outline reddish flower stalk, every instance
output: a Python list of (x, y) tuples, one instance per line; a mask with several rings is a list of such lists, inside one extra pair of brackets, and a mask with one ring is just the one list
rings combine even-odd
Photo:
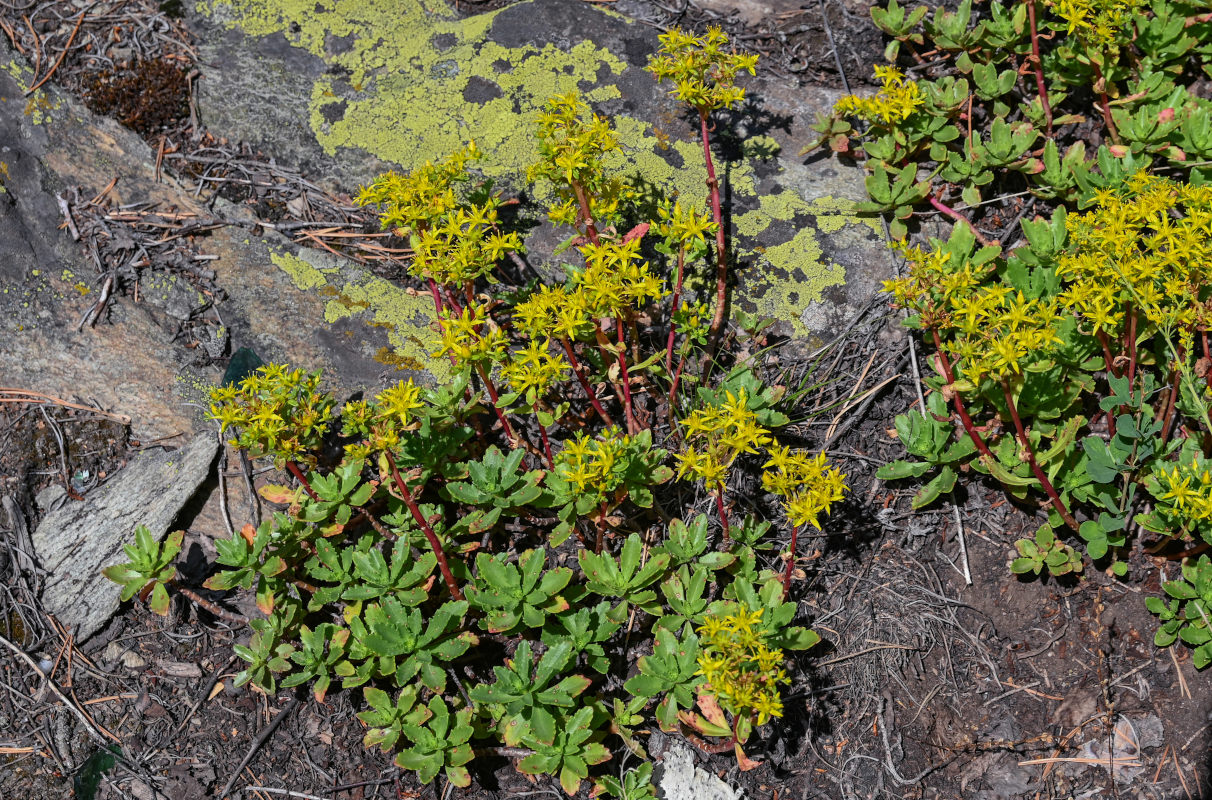
[(930, 204), (938, 211), (957, 222), (965, 224), (969, 229), (979, 243), (983, 246), (993, 246), (993, 243), (985, 236), (964, 216), (959, 212), (942, 203), (936, 196), (932, 195), (929, 198)]
[[(1106, 370), (1109, 376), (1115, 377), (1119, 377), (1114, 368), (1114, 359), (1111, 353), (1110, 346), (1110, 341), (1104, 330), (1100, 329), (1096, 332), (1096, 336), (1102, 348)], [(1114, 437), (1116, 432), (1115, 423), (1115, 414), (1109, 410), (1106, 414), (1109, 435)]]
[(1029, 20), (1030, 34), (1032, 46), (1032, 53), (1030, 59), (1034, 68), (1037, 90), (1045, 120), (1046, 134), (1050, 136), (1052, 129), (1052, 112), (1045, 83), (1040, 52), (1039, 40), (1036, 16), (1035, 0), (1026, 0)]
[(441, 322), (442, 318), (443, 304), (440, 295), (438, 286), (435, 280), (431, 277), (427, 277), (428, 284), (433, 300), (435, 308), (435, 317)]
[(584, 188), (577, 180), (570, 183), (578, 203), (581, 219), (586, 227), (585, 233), (592, 243), (596, 245), (599, 241), (599, 236), (596, 225), (591, 213), (588, 197)]
[(1177, 416), (1175, 412), (1176, 400), (1179, 391), (1180, 373), (1177, 369), (1175, 369), (1170, 388), (1165, 404), (1162, 418), (1165, 420), (1161, 437), (1161, 445), (1158, 449), (1164, 449), (1172, 430), (1173, 424)]
[(594, 554), (600, 554), (602, 550), (604, 542), (604, 531), (606, 523), (607, 506), (604, 500), (599, 507), (599, 516), (596, 529), (596, 536), (594, 548)]
[[(992, 461), (994, 456), (975, 427), (958, 392), (952, 391), (952, 397), (953, 405), (961, 419), (961, 423), (981, 454)], [(941, 367), (949, 384), (953, 384), (955, 380), (952, 368), (942, 348), (939, 335), (937, 329), (931, 329), (931, 331)]]
[(1003, 378), (1002, 383), (1003, 393), (1016, 429), (1018, 441), (1026, 455), (1033, 473), (1049, 497), (1054, 508), (1064, 521), (1072, 530), (1077, 531), (1079, 526), (1060, 496), (1038, 463), (1019, 415), (1007, 382)]
[(718, 180), (716, 175), (709, 142), (708, 111), (700, 109), (699, 113), (700, 119), (701, 135), (707, 171), (707, 186), (709, 190), (713, 217), (716, 227), (716, 251), (717, 255), (716, 288), (716, 308), (709, 330), (709, 342), (703, 363), (703, 380), (706, 382), (715, 351), (718, 345), (723, 326), (727, 296), (727, 254)]
[(455, 298), (455, 294), (449, 287), (443, 286), (446, 294), (446, 301), (455, 315), (461, 315), (463, 310), (462, 307)]
[(517, 437), (504, 413), (498, 406), (499, 395), (493, 382), (482, 365), (477, 364), (476, 369), (484, 384), (490, 398), (493, 410), (501, 424), (503, 431), (512, 444), (516, 442)]
[(1103, 352), (1104, 361), (1108, 374), (1115, 377), (1119, 377), (1114, 366), (1114, 360), (1110, 348), (1110, 341), (1104, 330), (1100, 329), (1096, 332), (1096, 336), (1102, 348)]
[(464, 599), (451, 571), (441, 544), (436, 534), (422, 514), (411, 491), (400, 475), (397, 465), (390, 451), (384, 451), (391, 473), (392, 479), (414, 519), (426, 537), (436, 558), (444, 580), (452, 596), (457, 602)]
[(1128, 308), (1129, 318), (1126, 347), (1129, 354), (1129, 363), (1127, 372), (1129, 397), (1131, 398), (1133, 393), (1133, 387), (1137, 363), (1136, 333), (1137, 325), (1137, 314), (1130, 304)]
[(790, 553), (783, 580), (783, 596), (785, 600), (788, 593), (795, 562), (799, 525), (793, 525), (790, 547)]
[(624, 411), (629, 433), (634, 434), (640, 429), (634, 414), (626, 356), (626, 343), (624, 333), (624, 329), (621, 318), (616, 318), (615, 322), (618, 333), (618, 361), (620, 368), (624, 398)]
[(686, 361), (686, 355), (683, 353), (679, 359), (678, 365), (674, 374), (669, 396), (669, 413), (672, 423), (672, 418), (674, 413), (677, 391), (679, 386), (681, 377)]
[(1091, 60), (1091, 64), (1094, 69), (1096, 80), (1097, 93), (1099, 98), (1100, 108), (1105, 124), (1113, 142), (1116, 144), (1120, 144), (1120, 139), (1110, 111), (1108, 97), (1105, 86), (1105, 80), (1100, 67), (1097, 61)]
[(677, 279), (672, 301), (670, 316), (670, 328), (667, 343), (666, 370), (671, 372), (673, 368), (672, 358), (675, 340), (675, 331), (673, 319), (680, 306), (680, 298), (683, 286), (685, 255), (685, 250), (683, 246), (679, 245), (677, 260)]
[(723, 501), (723, 485), (716, 487), (715, 496), (715, 501), (721, 524), (723, 533), (723, 539), (726, 544), (729, 540), (730, 530), (729, 522)]
[(293, 461), (287, 461), (285, 465), (287, 470), (296, 478), (311, 498), (313, 500), (318, 502), (320, 499), (311, 486), (305, 475), (297, 463)]
[(569, 340), (565, 337), (561, 337), (560, 341), (572, 367), (576, 377), (598, 415), (608, 427), (615, 426), (612, 418), (603, 407), (586, 379), (582, 365), (576, 356)]
[(545, 456), (547, 461), (547, 465), (549, 469), (554, 469), (554, 461), (550, 445), (549, 438), (546, 426), (536, 417), (536, 421), (540, 430), (541, 438)]
[[(612, 360), (621, 361), (622, 353), (614, 354), (614, 347), (599, 321), (594, 329), (595, 345), (604, 364), (608, 364)], [(624, 407), (625, 413), (627, 413), (627, 404), (624, 398), (624, 391), (617, 380), (607, 378), (619, 405)]]

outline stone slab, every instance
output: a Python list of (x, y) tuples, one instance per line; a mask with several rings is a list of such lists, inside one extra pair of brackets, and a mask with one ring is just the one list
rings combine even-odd
[[(534, 117), (548, 96), (575, 91), (612, 119), (625, 149), (615, 167), (662, 192), (705, 206), (705, 165), (695, 124), (642, 67), (658, 47), (656, 30), (582, 0), (526, 0), (489, 13), (461, 18), (444, 2), (361, 0), (195, 0), (189, 20), (205, 64), (198, 86), (199, 112), (212, 132), (253, 143), (285, 163), (306, 165), (315, 179), (350, 192), (388, 167), (407, 170), (444, 156), (474, 138), (486, 157), (476, 165), (484, 175), (541, 207), (546, 187), (528, 187), (521, 176), (535, 156)], [(814, 136), (808, 126), (837, 100), (836, 92), (761, 77), (748, 81), (749, 98), (739, 113), (716, 115), (717, 153), (741, 286), (735, 301), (742, 308), (784, 321), (790, 333), (811, 339), (831, 336), (868, 300), (892, 267), (877, 219), (857, 217), (853, 202), (864, 199), (862, 168), (829, 157), (797, 155)], [(530, 259), (541, 262), (558, 238), (543, 224), (529, 236)], [(380, 309), (369, 309), (360, 319), (382, 321)]]
[(148, 451), (131, 460), (114, 478), (79, 501), (63, 496), (43, 518), (32, 537), (35, 554), (42, 567), (49, 572), (41, 599), (45, 610), (55, 615), (82, 642), (102, 628), (119, 606), (120, 587), (101, 576), (102, 568), (128, 560), (121, 547), (131, 542), (136, 526), (145, 525), (157, 540), (162, 539), (184, 505), (208, 477), (219, 448), (214, 432), (203, 432), (176, 451)]

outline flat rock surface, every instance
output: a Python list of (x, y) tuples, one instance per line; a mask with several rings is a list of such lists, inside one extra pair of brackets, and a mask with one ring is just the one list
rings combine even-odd
[(214, 433), (201, 433), (179, 450), (146, 452), (133, 459), (114, 478), (79, 501), (60, 495), (32, 535), (35, 553), (42, 567), (49, 573), (42, 595), (43, 606), (83, 642), (98, 631), (118, 608), (120, 587), (100, 575), (104, 567), (129, 560), (121, 548), (133, 540), (134, 528), (144, 524), (158, 541), (164, 536), (182, 508), (208, 476), (219, 448)]
[[(351, 191), (388, 167), (411, 169), (475, 141), (486, 155), (476, 166), (487, 177), (541, 205), (548, 187), (527, 185), (521, 176), (535, 157), (534, 117), (548, 96), (575, 91), (613, 121), (624, 148), (614, 166), (641, 185), (704, 208), (706, 170), (696, 124), (643, 67), (660, 46), (654, 29), (580, 0), (530, 0), (462, 19), (446, 4), (402, 0), (385, 5), (372, 0), (319, 4), (289, 0), (197, 0), (190, 20), (205, 67), (198, 85), (199, 113), (212, 132), (252, 142), (284, 163), (304, 165), (319, 182)], [(857, 218), (852, 203), (863, 198), (862, 170), (830, 158), (797, 156), (816, 136), (808, 127), (838, 99), (835, 92), (760, 77), (746, 82), (750, 94), (741, 109), (715, 116), (716, 155), (741, 286), (736, 305), (780, 320), (799, 337), (828, 337), (868, 301), (892, 266), (876, 220)], [(557, 240), (541, 225), (530, 237), (531, 259), (541, 261)], [(383, 320), (374, 306), (359, 317)], [(541, 207), (524, 212), (540, 218)]]
[[(247, 214), (220, 201), (212, 210), (195, 199), (192, 192), (166, 176), (156, 177), (154, 152), (132, 132), (91, 112), (50, 84), (25, 98), (32, 71), (0, 39), (0, 261), (0, 326), (5, 342), (0, 367), (0, 386), (28, 389), (67, 399), (76, 398), (131, 417), (133, 439), (145, 441), (189, 434), (198, 426), (206, 389), (222, 376), (222, 367), (208, 363), (180, 337), (180, 318), (206, 299), (154, 263), (146, 271), (140, 297), (116, 296), (97, 325), (77, 325), (100, 291), (100, 281), (86, 246), (61, 229), (64, 218), (56, 198), (76, 187), (86, 199), (117, 180), (109, 194), (113, 204), (150, 203), (162, 210), (199, 215), (200, 219), (247, 221)], [(233, 225), (218, 227), (195, 241), (227, 296), (218, 306), (233, 350), (249, 345), (265, 359), (322, 368), (338, 390), (349, 392), (375, 382), (388, 368), (373, 357), (390, 344), (384, 329), (361, 323), (354, 330), (337, 312), (360, 307), (357, 300), (298, 288), (315, 284), (311, 274), (347, 265), (347, 279), (379, 298), (385, 291), (344, 261), (300, 248), (274, 232)], [(386, 312), (398, 319), (409, 317), (409, 297), (399, 288), (403, 300)], [(327, 306), (333, 305), (332, 324), (324, 321)]]
[(743, 800), (745, 793), (730, 786), (714, 774), (695, 766), (693, 749), (675, 740), (670, 745), (654, 775), (653, 782), (658, 790), (658, 796), (666, 800)]

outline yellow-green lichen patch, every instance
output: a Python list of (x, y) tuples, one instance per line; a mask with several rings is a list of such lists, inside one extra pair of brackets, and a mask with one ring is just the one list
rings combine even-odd
[(845, 284), (845, 271), (840, 265), (824, 263), (816, 232), (809, 227), (797, 232), (791, 240), (782, 244), (762, 249), (756, 255), (760, 267), (748, 272), (739, 299), (751, 305), (759, 315), (787, 322), (798, 336), (807, 336), (811, 333), (803, 323), (803, 313), (810, 304), (821, 300), (824, 292), (828, 287)]
[[(390, 363), (395, 366), (410, 364), (409, 368), (429, 371), (439, 383), (449, 382), (451, 375), (450, 362), (431, 355), (439, 348), (439, 337), (434, 327), (435, 323), (433, 304), (430, 297), (398, 286), (376, 276), (365, 275), (343, 285), (339, 290), (339, 295), (327, 303), (325, 311), (325, 321), (329, 323), (363, 314), (370, 316), (369, 323), (388, 331), (388, 339), (397, 358)], [(385, 364), (382, 358), (375, 358)]]
[(878, 237), (882, 238), (884, 234), (878, 216), (867, 214), (860, 216), (855, 201), (829, 196), (816, 199), (811, 203), (809, 211), (815, 218), (818, 230), (825, 235), (835, 233), (850, 225), (865, 225)]
[[(364, 86), (364, 92), (349, 95), (333, 76), (324, 76), (313, 86), (311, 123), (318, 141), (330, 154), (340, 147), (359, 148), (408, 168), (444, 157), (473, 139), (486, 156), (477, 165), (488, 177), (517, 177), (536, 156), (536, 144), (531, 131), (536, 111), (549, 96), (577, 90), (580, 83), (604, 66), (613, 74), (621, 73), (624, 63), (586, 41), (566, 51), (549, 44), (542, 48), (509, 49), (492, 42), (467, 43), (415, 57), (416, 69), (382, 72)], [(616, 87), (608, 85), (585, 94), (588, 100), (604, 100), (619, 94)], [(475, 102), (467, 98), (473, 82), (485, 95)]]
[[(809, 332), (802, 321), (804, 309), (811, 303), (822, 300), (824, 290), (831, 286), (843, 284), (845, 280), (844, 267), (824, 261), (819, 236), (834, 234), (850, 226), (865, 225), (879, 235), (878, 220), (858, 217), (852, 201), (826, 196), (808, 202), (793, 191), (786, 190), (777, 194), (760, 196), (758, 208), (737, 216), (734, 220), (742, 245), (738, 253), (741, 259), (752, 259), (758, 266), (747, 272), (739, 298), (754, 307), (759, 314), (788, 322), (797, 334), (806, 336)], [(812, 219), (815, 226), (800, 228), (789, 241), (766, 247), (751, 246), (754, 239), (767, 231), (774, 222), (792, 222), (798, 219)]]
[(297, 288), (305, 291), (318, 290), (321, 296), (329, 298), (324, 309), (324, 321), (329, 324), (345, 319), (364, 318), (368, 326), (385, 329), (392, 349), (379, 348), (375, 361), (397, 367), (430, 372), (440, 382), (450, 377), (450, 362), (431, 357), (431, 352), (438, 348), (438, 338), (432, 328), (434, 321), (432, 302), (427, 295), (422, 296), (375, 276), (358, 274), (338, 288), (329, 282), (344, 271), (338, 266), (316, 266), (330, 262), (325, 255), (304, 250), (298, 255), (287, 253), (271, 253), (271, 262), (287, 274)]
[[(551, 45), (508, 48), (486, 38), (497, 12), (458, 21), (440, 2), (427, 9), (417, 0), (233, 0), (203, 4), (214, 18), (256, 36), (280, 32), (292, 43), (344, 70), (345, 79), (325, 73), (312, 86), (310, 121), (318, 142), (331, 154), (341, 147), (358, 148), (408, 169), (442, 157), (474, 138), (487, 156), (479, 165), (489, 177), (515, 176), (534, 156), (534, 142), (517, 134), (532, 127), (535, 113), (550, 95), (580, 90), (587, 83), (596, 85), (584, 93), (588, 100), (600, 101), (619, 96), (617, 87), (598, 78), (621, 73), (627, 64), (609, 52), (585, 40), (567, 50)], [(473, 78), (489, 84), (491, 97), (469, 98)], [(329, 52), (326, 44), (336, 38), (349, 44), (341, 53)]]
[(270, 258), (272, 263), (277, 266), (289, 276), (296, 287), (301, 290), (312, 290), (326, 285), (327, 279), (321, 270), (304, 259), (290, 253), (271, 253)]
[[(38, 89), (33, 94), (26, 98), (23, 113), (36, 125), (43, 125), (53, 121), (52, 113), (61, 107), (61, 100), (57, 98), (53, 99), (42, 89)], [(36, 79), (32, 69), (15, 58), (7, 62), (0, 63), (0, 69), (11, 76), (18, 85), (28, 86)]]
[[(533, 131), (536, 113), (548, 96), (576, 90), (593, 103), (620, 96), (614, 83), (628, 67), (620, 57), (586, 40), (566, 49), (553, 44), (505, 46), (494, 25), (502, 13), (527, 14), (525, 4), (460, 20), (443, 2), (423, 5), (419, 0), (205, 0), (200, 4), (214, 19), (256, 36), (278, 33), (331, 66), (311, 86), (309, 121), (318, 142), (329, 154), (345, 149), (359, 150), (408, 170), (444, 157), (473, 138), (485, 155), (475, 168), (503, 183), (516, 183), (537, 154)], [(743, 293), (761, 312), (787, 320), (802, 331), (801, 312), (827, 287), (844, 281), (844, 268), (822, 262), (819, 235), (831, 235), (859, 221), (849, 203), (826, 198), (810, 202), (791, 190), (756, 200), (758, 208), (735, 217), (741, 258), (758, 264)], [(706, 174), (701, 144), (696, 136), (674, 137), (645, 121), (623, 115), (612, 120), (624, 149), (613, 165), (626, 176), (638, 175), (657, 192), (706, 208)], [(367, 279), (345, 287), (327, 305), (326, 315), (338, 319), (361, 313), (400, 325), (391, 335), (393, 348), (412, 347), (410, 358), (434, 364), (421, 340), (431, 336), (432, 308), (397, 287)], [(758, 190), (751, 161), (775, 157), (779, 145), (762, 135), (745, 144), (741, 163), (715, 164), (735, 203), (753, 207)], [(814, 218), (816, 226), (785, 234), (789, 240), (771, 246), (770, 225)], [(530, 193), (539, 204), (545, 201), (544, 186)], [(762, 253), (754, 250), (759, 240), (768, 247)]]

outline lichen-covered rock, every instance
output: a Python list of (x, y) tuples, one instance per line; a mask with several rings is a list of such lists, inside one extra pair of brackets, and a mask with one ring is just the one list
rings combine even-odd
[[(117, 179), (109, 195), (115, 204), (148, 203), (209, 219), (237, 218), (240, 210), (220, 201), (208, 209), (167, 175), (156, 181), (154, 152), (132, 132), (91, 112), (49, 83), (26, 100), (23, 89), (33, 80), (32, 69), (0, 39), (0, 333), (4, 338), (0, 385), (29, 389), (64, 398), (91, 401), (132, 419), (132, 438), (144, 441), (188, 433), (200, 422), (197, 405), (223, 372), (203, 357), (223, 354), (184, 347), (177, 326), (198, 307), (198, 292), (156, 262), (145, 270), (139, 297), (115, 296), (95, 326), (77, 324), (100, 292), (99, 279), (85, 246), (59, 227), (64, 219), (55, 195), (77, 186), (86, 199)], [(331, 278), (336, 287), (350, 284), (349, 295), (330, 287), (327, 294), (312, 277), (299, 282), (300, 272), (277, 266), (315, 262), (330, 273), (345, 262), (306, 252), (277, 234), (251, 235), (246, 227), (220, 227), (195, 240), (227, 296), (220, 308), (228, 351), (249, 345), (265, 359), (324, 369), (334, 388), (347, 393), (377, 383), (381, 374), (426, 356), (408, 338), (395, 348), (385, 327), (347, 320), (340, 313), (367, 307), (369, 296), (407, 337), (410, 303), (392, 303), (388, 310), (382, 296), (389, 293), (351, 266), (346, 279)]]
[[(696, 125), (643, 68), (658, 46), (655, 30), (580, 0), (530, 0), (477, 16), (459, 18), (448, 5), (417, 0), (346, 0), (317, 4), (311, 0), (195, 0), (193, 25), (206, 68), (199, 84), (199, 110), (213, 132), (253, 142), (286, 163), (306, 164), (316, 175), (349, 191), (389, 166), (406, 170), (443, 157), (473, 138), (486, 156), (477, 166), (489, 178), (542, 204), (545, 187), (526, 187), (521, 175), (536, 156), (533, 128), (536, 112), (549, 96), (575, 90), (613, 120), (625, 148), (615, 167), (660, 191), (704, 207), (706, 171)], [(749, 99), (738, 113), (719, 115), (715, 135), (740, 284), (736, 305), (781, 320), (800, 337), (827, 337), (869, 300), (891, 268), (877, 219), (858, 219), (853, 203), (863, 197), (861, 169), (826, 158), (803, 159), (795, 156), (813, 136), (807, 127), (837, 99), (833, 92), (763, 79), (751, 81)], [(549, 251), (557, 239), (542, 225), (528, 238), (532, 260)], [(374, 299), (350, 318), (381, 322), (388, 312)]]
[(121, 548), (132, 540), (135, 527), (145, 525), (158, 540), (164, 536), (180, 511), (209, 475), (219, 448), (214, 432), (204, 432), (176, 451), (147, 451), (136, 457), (111, 480), (79, 501), (65, 497), (47, 512), (32, 537), (36, 557), (48, 574), (41, 598), (44, 608), (74, 633), (77, 641), (84, 641), (98, 631), (118, 608), (120, 587), (101, 576), (102, 568), (128, 560)]

